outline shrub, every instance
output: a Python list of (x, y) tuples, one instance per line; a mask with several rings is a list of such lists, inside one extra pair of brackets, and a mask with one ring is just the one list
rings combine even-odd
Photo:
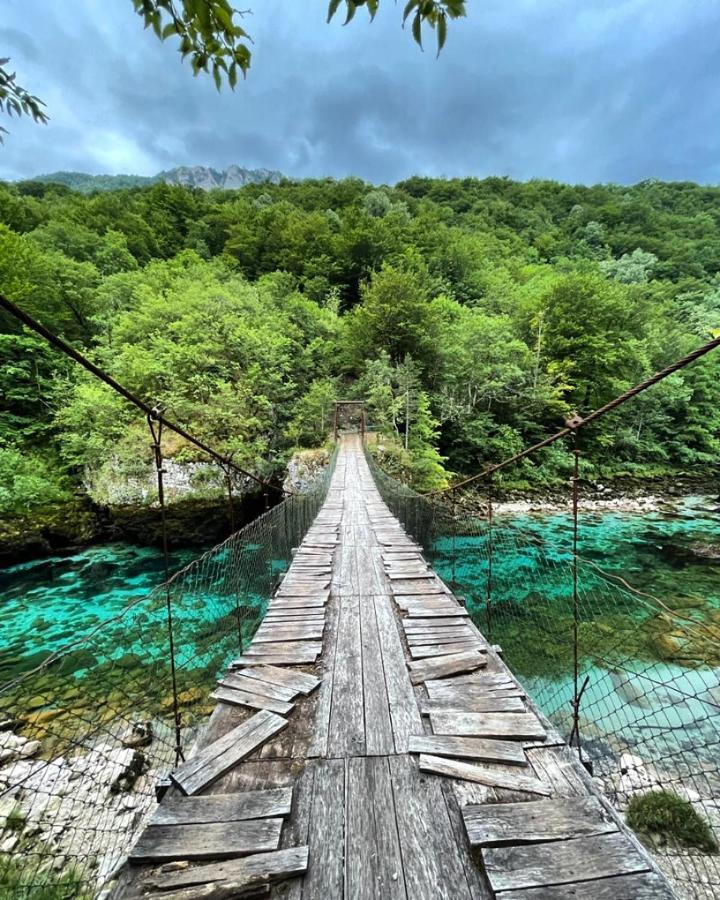
[(629, 804), (626, 819), (629, 826), (641, 834), (658, 834), (671, 841), (709, 853), (717, 853), (719, 848), (710, 827), (689, 802), (670, 792), (657, 790), (633, 797)]

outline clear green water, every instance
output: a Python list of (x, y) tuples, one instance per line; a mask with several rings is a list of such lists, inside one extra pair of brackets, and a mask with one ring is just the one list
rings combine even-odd
[[(720, 547), (720, 518), (706, 499), (687, 499), (674, 513), (582, 515), (579, 538), (579, 625), (580, 683), (589, 676), (580, 712), (583, 734), (600, 756), (624, 748), (672, 766), (684, 752), (705, 763), (717, 756), (720, 739), (720, 560), (697, 555), (698, 548)], [(503, 648), (506, 661), (528, 688), (528, 692), (566, 735), (569, 728), (574, 687), (573, 669), (572, 538), (570, 518), (566, 514), (498, 519), (493, 532), (493, 576), (490, 622), (485, 600), (487, 587), (487, 537), (484, 527), (466, 523), (455, 537), (442, 537), (434, 544), (433, 565), (465, 600), (478, 626)], [(684, 619), (668, 614), (653, 600), (640, 598), (594, 567), (624, 579), (634, 588), (655, 596)]]
[[(0, 613), (2, 617), (2, 639), (0, 649), (0, 684), (20, 673), (118, 613), (129, 603), (150, 593), (164, 578), (163, 554), (159, 549), (120, 543), (112, 543), (88, 548), (74, 555), (45, 557), (0, 569)], [(201, 549), (188, 548), (171, 553), (171, 571), (177, 570), (198, 556)]]

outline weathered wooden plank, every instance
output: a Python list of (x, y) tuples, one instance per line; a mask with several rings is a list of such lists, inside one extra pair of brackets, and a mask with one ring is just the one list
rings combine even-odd
[(475, 638), (476, 634), (468, 626), (460, 625), (462, 626), (438, 629), (427, 628), (406, 630), (406, 638), (409, 645), (419, 645), (433, 641), (446, 643), (460, 641), (469, 638)]
[(219, 685), (227, 688), (246, 691), (250, 693), (259, 694), (278, 700), (289, 702), (295, 699), (299, 692), (297, 690), (280, 685), (275, 685), (250, 678), (244, 675), (230, 673), (226, 673), (218, 682)]
[(365, 748), (365, 732), (362, 663), (362, 649), (359, 617), (358, 596), (352, 595), (343, 597), (339, 613), (335, 666), (328, 739), (328, 755), (332, 757), (363, 753)]
[(420, 706), (421, 714), (426, 715), (441, 712), (471, 712), (478, 713), (501, 712), (523, 712), (527, 709), (521, 698), (516, 696), (506, 697), (498, 697), (487, 695), (482, 698), (442, 699), (432, 699), (421, 701)]
[(323, 634), (323, 625), (289, 624), (271, 622), (258, 629), (253, 639), (253, 644), (272, 643), (281, 643), (321, 639)]
[(468, 735), (513, 740), (539, 740), (544, 738), (547, 733), (538, 719), (533, 713), (490, 713), (444, 712), (431, 713), (430, 719), (434, 734)]
[(303, 885), (303, 896), (309, 900), (329, 900), (343, 897), (345, 840), (345, 761), (340, 759), (322, 761), (318, 764), (309, 820), (308, 842), (311, 863)]
[(389, 760), (393, 794), (403, 866), (403, 871), (408, 897), (426, 900), (451, 896), (455, 900), (473, 900), (473, 893), (467, 881), (460, 848), (456, 842), (439, 782), (421, 776), (414, 759), (407, 756), (393, 756)]
[(410, 647), (410, 654), (413, 659), (422, 659), (445, 656), (466, 651), (485, 649), (485, 645), (477, 639), (469, 639), (461, 642), (436, 644), (434, 645), (414, 645)]
[(648, 860), (641, 854), (624, 834), (617, 832), (610, 834), (587, 836), (570, 840), (508, 847), (487, 848), (482, 851), (483, 859), (488, 877), (493, 888), (497, 892), (564, 884), (649, 871)]
[(311, 693), (319, 685), (321, 680), (317, 677), (311, 674), (268, 666), (263, 666), (241, 671), (240, 675), (271, 684), (284, 686), (306, 695)]
[(448, 605), (441, 608), (428, 608), (412, 607), (408, 609), (407, 614), (410, 618), (435, 619), (442, 619), (443, 621), (454, 618), (457, 619), (467, 618), (469, 615), (465, 609)]
[(150, 819), (150, 826), (231, 822), (261, 818), (287, 817), (290, 813), (292, 800), (292, 788), (274, 788), (276, 789), (249, 791), (233, 794), (220, 794), (197, 797), (186, 797), (171, 792), (166, 795)]
[(462, 653), (452, 654), (428, 660), (409, 662), (412, 683), (418, 684), (430, 679), (435, 679), (457, 673), (470, 671), (487, 665), (487, 660), (484, 655), (476, 651), (467, 651)]
[(661, 876), (652, 871), (641, 874), (613, 877), (564, 885), (555, 885), (524, 890), (503, 892), (498, 895), (499, 900), (676, 900), (677, 896)]
[[(188, 868), (174, 873), (152, 875), (144, 879), (145, 885), (156, 890), (167, 891), (195, 886), (218, 884), (228, 891), (228, 897), (232, 888), (239, 891), (304, 874), (308, 867), (308, 847), (294, 847), (244, 857), (240, 859)], [(166, 893), (164, 897), (172, 896)]]
[(408, 750), (413, 753), (472, 759), (480, 761), (522, 766), (527, 766), (528, 762), (523, 749), (521, 745), (513, 742), (481, 738), (469, 737), (426, 735), (418, 735), (410, 738)]
[(274, 850), (278, 847), (283, 819), (279, 818), (233, 822), (230, 828), (226, 822), (168, 826), (152, 825), (145, 829), (129, 855), (129, 859), (133, 864), (179, 860), (227, 859), (233, 857)]
[(193, 795), (223, 775), (265, 741), (287, 726), (287, 720), (272, 712), (262, 710), (208, 746), (171, 773), (172, 782), (186, 795)]
[(376, 617), (374, 597), (361, 597), (359, 602), (362, 651), (362, 671), (365, 724), (365, 754), (370, 755), (381, 755), (392, 754), (395, 750), (389, 704), (383, 664), (383, 653), (380, 642)]
[(459, 692), (475, 688), (484, 690), (512, 688), (516, 687), (516, 682), (505, 673), (476, 672), (468, 675), (459, 675), (448, 679), (428, 680), (425, 685), (430, 697), (440, 696), (443, 691), (448, 690)]
[(394, 800), (387, 757), (354, 757), (347, 760), (347, 822), (345, 899), (350, 900), (406, 900), (403, 860), (400, 849)]
[(269, 710), (280, 715), (286, 715), (292, 711), (294, 704), (268, 697), (262, 694), (252, 693), (232, 687), (218, 686), (210, 696), (214, 700), (228, 704), (262, 710)]
[(386, 596), (377, 596), (374, 601), (379, 640), (383, 653), (383, 665), (396, 753), (406, 752), (409, 736), (423, 732), (423, 725), (406, 665), (400, 636), (391, 606), (391, 599)]
[(533, 777), (513, 772), (509, 773), (489, 765), (462, 762), (454, 759), (444, 759), (437, 756), (422, 754), (419, 759), (420, 770), (453, 778), (468, 780), (493, 787), (525, 792), (549, 797), (553, 791), (550, 787)]
[[(276, 666), (283, 665), (299, 665), (315, 663), (320, 651), (299, 650), (283, 652), (257, 650), (252, 652), (248, 652), (234, 661), (237, 665), (246, 666), (261, 665), (265, 666), (270, 665)], [(272, 645), (258, 645), (258, 648), (265, 647), (272, 647)]]
[(317, 655), (322, 651), (322, 642), (310, 640), (304, 641), (281, 641), (263, 643), (262, 647), (255, 648), (252, 644), (249, 649), (244, 654), (253, 656), (256, 652), (264, 654), (269, 653), (314, 653)]
[(504, 846), (516, 844), (539, 843), (616, 832), (619, 828), (596, 797), (581, 798), (544, 800), (529, 802), (470, 805), (463, 808), (463, 816), (471, 846)]

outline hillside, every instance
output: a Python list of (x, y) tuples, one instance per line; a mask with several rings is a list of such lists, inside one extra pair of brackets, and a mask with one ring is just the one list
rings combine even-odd
[(207, 190), (218, 189), (237, 189), (247, 185), (267, 182), (278, 183), (283, 176), (280, 172), (266, 169), (250, 169), (231, 164), (225, 171), (203, 166), (182, 166), (160, 172), (153, 176), (144, 176), (124, 174), (114, 175), (94, 175), (78, 172), (61, 171), (37, 176), (30, 180), (42, 182), (62, 184), (80, 193), (87, 194), (97, 191), (110, 191), (128, 188), (142, 187), (162, 182)]
[[(335, 397), (366, 398), (369, 417), (393, 455), (387, 463), (422, 489), (446, 484), (452, 473), (473, 473), (558, 429), (569, 412), (587, 413), (707, 340), (720, 323), (720, 189), (685, 183), (581, 187), (548, 182), (520, 183), (501, 178), (454, 180), (416, 178), (381, 190), (357, 179), (250, 184), (233, 192), (198, 191), (164, 183), (85, 196), (30, 184), (0, 185), (0, 279), (7, 295), (92, 357), (138, 395), (164, 403), (174, 418), (248, 468), (278, 474), (295, 446), (315, 447), (325, 442)], [(0, 327), (0, 511), (26, 513), (83, 488), (100, 501), (113, 496), (114, 485), (144, 478), (149, 465), (146, 425), (123, 403), (7, 320)], [(583, 474), (589, 481), (714, 473), (720, 448), (720, 364), (712, 357), (676, 375), (583, 436)], [(556, 446), (510, 473), (514, 484), (524, 490), (565, 488), (569, 470), (567, 450)], [(184, 463), (195, 461), (187, 447), (171, 444), (167, 452)], [(400, 449), (408, 429), (408, 453)]]

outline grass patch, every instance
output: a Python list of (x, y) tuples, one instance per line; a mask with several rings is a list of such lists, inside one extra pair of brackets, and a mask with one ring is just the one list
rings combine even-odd
[(718, 853), (718, 843), (713, 834), (709, 825), (697, 812), (689, 802), (670, 792), (664, 791), (652, 791), (645, 794), (633, 797), (629, 804), (626, 819), (629, 826), (642, 835), (660, 835), (670, 841), (688, 847), (695, 848), (707, 853)]
[(38, 868), (29, 866), (27, 860), (0, 856), (0, 900), (91, 900), (91, 894), (78, 871), (71, 869), (64, 872), (43, 871)]

